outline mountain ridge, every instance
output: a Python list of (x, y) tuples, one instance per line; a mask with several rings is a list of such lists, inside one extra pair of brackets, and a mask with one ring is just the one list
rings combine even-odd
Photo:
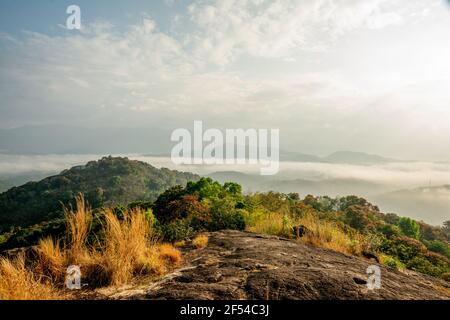
[(167, 189), (176, 185), (185, 185), (188, 181), (199, 180), (199, 176), (191, 173), (181, 172), (164, 168), (158, 169), (144, 162), (118, 157), (109, 156), (96, 161), (91, 161), (84, 165), (77, 166), (64, 170), (60, 174), (51, 176), (36, 182), (29, 182), (21, 186), (12, 188), (0, 194), (0, 231), (5, 231), (12, 226), (26, 227), (44, 221), (48, 221), (62, 216), (63, 205), (67, 206), (73, 203), (74, 196), (79, 193), (83, 193), (91, 206), (97, 208), (105, 205), (110, 206), (129, 203), (135, 201), (154, 201), (158, 195)]

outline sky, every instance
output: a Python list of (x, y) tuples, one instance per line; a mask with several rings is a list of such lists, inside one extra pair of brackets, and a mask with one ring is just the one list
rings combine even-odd
[[(1, 0), (0, 5), (0, 130), (27, 126), (79, 126), (89, 128), (115, 127), (126, 128), (152, 128), (165, 131), (180, 128), (192, 128), (194, 120), (201, 120), (209, 128), (279, 128), (282, 148), (294, 151), (323, 155), (339, 150), (353, 150), (406, 159), (450, 160), (450, 4), (442, 0), (289, 0), (281, 1), (249, 0), (187, 1), (177, 0), (155, 1), (134, 0), (126, 1), (49, 1)], [(76, 4), (81, 8), (81, 30), (68, 30), (65, 26), (67, 5)]]

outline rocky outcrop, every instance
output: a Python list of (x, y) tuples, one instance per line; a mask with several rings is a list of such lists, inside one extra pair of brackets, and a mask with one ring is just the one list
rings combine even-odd
[(139, 299), (450, 299), (450, 283), (414, 272), (402, 272), (379, 265), (381, 272), (381, 289), (369, 290), (367, 284), (368, 279), (367, 268), (376, 262), (302, 244), (297, 241), (268, 236), (235, 231), (209, 232), (209, 245), (203, 249), (185, 248), (185, 267), (150, 285), (147, 289), (118, 294), (114, 298)]

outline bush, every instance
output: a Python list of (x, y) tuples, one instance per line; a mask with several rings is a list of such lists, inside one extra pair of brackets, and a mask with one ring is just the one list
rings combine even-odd
[(227, 199), (218, 199), (213, 201), (211, 209), (211, 222), (208, 226), (209, 231), (215, 231), (224, 229), (243, 230), (245, 229), (245, 220), (243, 214), (239, 210), (235, 209), (235, 203)]
[(380, 257), (380, 261), (383, 265), (396, 269), (396, 270), (405, 268), (405, 265), (400, 261), (394, 257), (387, 255), (381, 255)]
[(405, 217), (401, 217), (399, 220), (398, 225), (405, 236), (415, 239), (419, 239), (420, 237), (420, 225), (415, 221), (409, 218)]
[(435, 240), (433, 241), (424, 241), (424, 243), (428, 249), (429, 250), (433, 252), (438, 253), (450, 259), (450, 249), (449, 245), (441, 241)]
[(194, 229), (191, 225), (191, 221), (188, 219), (180, 219), (167, 224), (161, 226), (161, 231), (163, 235), (164, 240), (169, 242), (173, 242), (178, 240), (182, 240), (191, 236), (195, 233)]
[(443, 273), (441, 269), (438, 267), (432, 264), (430, 261), (423, 257), (417, 256), (419, 257), (415, 257), (409, 261), (406, 265), (407, 268), (412, 270), (415, 271), (427, 274), (433, 276), (438, 276)]
[(450, 282), (450, 272), (446, 272), (445, 274), (444, 272), (441, 276), (442, 279), (446, 281)]
[(378, 227), (377, 230), (387, 237), (390, 238), (392, 238), (397, 237), (401, 235), (401, 231), (399, 227), (395, 225), (389, 224), (385, 224)]

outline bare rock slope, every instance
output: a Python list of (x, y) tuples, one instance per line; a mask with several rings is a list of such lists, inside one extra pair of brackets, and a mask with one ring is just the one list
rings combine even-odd
[(381, 290), (368, 290), (366, 283), (368, 277), (366, 273), (367, 267), (375, 262), (360, 258), (348, 256), (340, 253), (303, 244), (296, 241), (275, 237), (235, 231), (209, 232), (209, 245), (203, 249), (185, 248), (186, 263), (183, 268), (153, 284), (140, 298), (153, 299), (450, 299), (450, 283), (413, 272), (400, 272), (381, 265)]

